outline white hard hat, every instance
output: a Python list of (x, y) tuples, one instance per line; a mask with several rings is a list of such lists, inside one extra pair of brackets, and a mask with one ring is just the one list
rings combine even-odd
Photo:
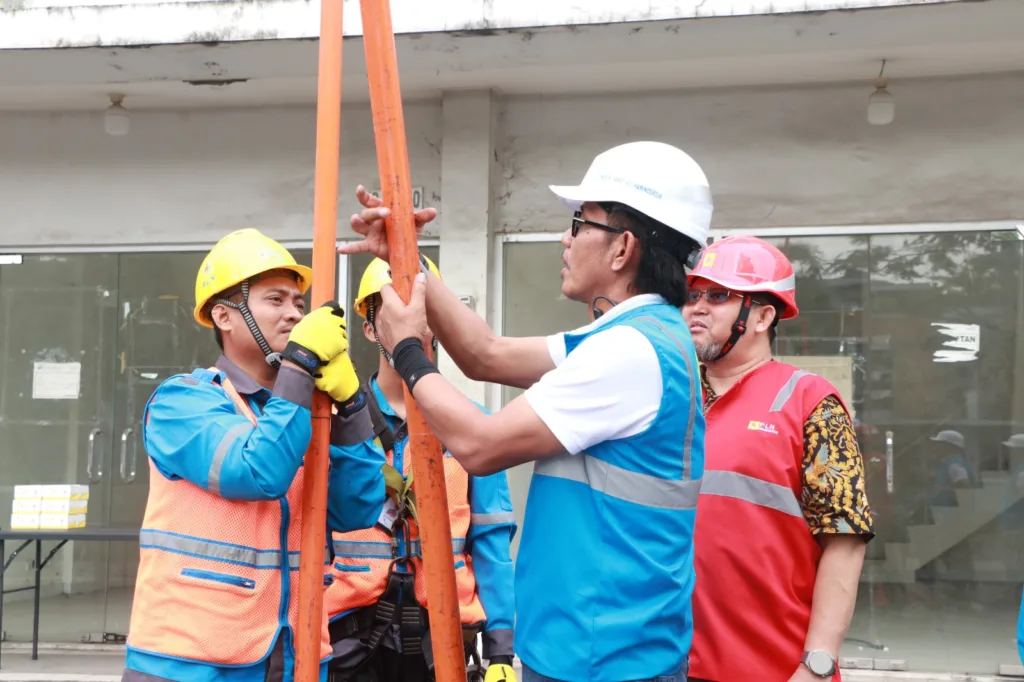
[(964, 439), (962, 435), (958, 431), (952, 430), (944, 430), (930, 438), (931, 441), (944, 442), (955, 446), (962, 450), (965, 448)]
[(551, 190), (572, 210), (579, 210), (583, 202), (614, 202), (623, 204), (691, 238), (702, 247), (706, 246), (713, 209), (712, 199), (708, 181), (700, 166), (687, 154), (678, 148), (659, 142), (642, 141), (620, 145), (599, 154), (592, 162), (581, 184), (577, 186), (550, 186)]
[(1024, 433), (1019, 433), (1011, 436), (1008, 440), (1003, 442), (1004, 445), (1011, 448), (1019, 448), (1024, 449)]

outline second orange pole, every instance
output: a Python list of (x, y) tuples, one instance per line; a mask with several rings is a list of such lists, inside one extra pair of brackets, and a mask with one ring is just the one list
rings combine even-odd
[[(311, 304), (315, 308), (336, 297), (336, 253), (341, 101), (342, 34), (343, 0), (321, 0), (321, 22), (319, 52), (313, 223), (314, 221)], [(323, 605), (325, 559), (331, 404), (329, 396), (314, 390), (312, 416), (313, 435), (304, 461), (301, 524), (299, 585), (298, 595), (299, 613), (295, 643), (296, 655), (295, 682), (317, 682), (319, 678), (322, 640), (324, 628)]]
[[(414, 277), (420, 270), (419, 254), (414, 219), (409, 165), (397, 61), (389, 2), (385, 0), (361, 0), (361, 13), (382, 197), (392, 214), (386, 223), (393, 286), (403, 301), (408, 302)], [(427, 424), (407, 387), (405, 395), (409, 441), (413, 466), (426, 584), (432, 650), (437, 682), (466, 682), (465, 657), (454, 569), (454, 561), (441, 446)], [(427, 346), (425, 350), (429, 356), (432, 350)]]

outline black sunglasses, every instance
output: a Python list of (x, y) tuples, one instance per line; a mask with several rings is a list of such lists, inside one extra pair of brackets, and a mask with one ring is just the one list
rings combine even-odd
[(571, 235), (574, 239), (577, 235), (581, 226), (585, 224), (606, 231), (617, 234), (621, 234), (627, 231), (623, 228), (614, 227), (582, 218), (582, 211), (576, 211), (573, 216), (572, 220)]
[(710, 305), (720, 305), (725, 303), (732, 296), (742, 296), (726, 288), (711, 288), (704, 290), (695, 290), (691, 289), (687, 291), (686, 300), (684, 305), (695, 305), (703, 296)]

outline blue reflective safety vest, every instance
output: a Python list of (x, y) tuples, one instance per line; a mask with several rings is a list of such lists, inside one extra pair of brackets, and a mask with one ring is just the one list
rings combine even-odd
[(1024, 663), (1024, 596), (1022, 596), (1021, 608), (1018, 619), (1017, 632), (1017, 638), (1018, 652), (1023, 665)]
[(552, 457), (536, 462), (529, 491), (522, 538), (516, 568), (517, 615), (514, 650), (527, 666), (541, 674), (565, 681), (620, 682), (673, 674), (684, 665), (692, 640), (691, 596), (694, 588), (693, 537), (697, 501), (704, 464), (704, 424), (696, 357), (692, 340), (679, 310), (664, 302), (638, 306), (584, 333), (564, 335), (567, 356), (587, 337), (621, 324), (637, 328), (653, 345), (660, 363), (664, 391), (656, 418), (645, 432), (619, 440), (602, 442), (583, 453)]

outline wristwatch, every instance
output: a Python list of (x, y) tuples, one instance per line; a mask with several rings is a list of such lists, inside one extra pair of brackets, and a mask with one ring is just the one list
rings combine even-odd
[(836, 661), (829, 653), (823, 650), (812, 650), (803, 652), (801, 663), (808, 668), (811, 673), (822, 678), (828, 678), (834, 675), (836, 671)]

